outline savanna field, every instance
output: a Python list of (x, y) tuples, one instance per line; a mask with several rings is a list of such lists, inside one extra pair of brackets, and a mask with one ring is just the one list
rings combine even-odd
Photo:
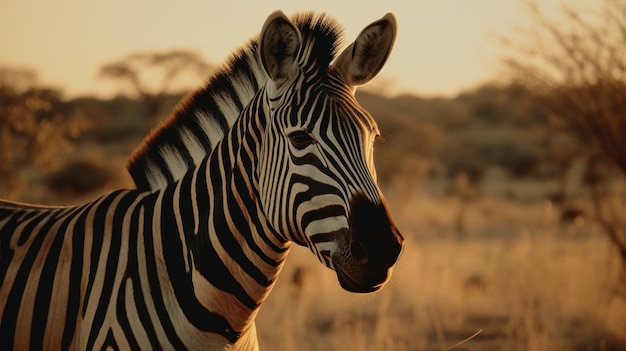
[(457, 350), (624, 350), (626, 346), (626, 302), (614, 294), (615, 284), (620, 279), (619, 263), (611, 247), (594, 226), (581, 220), (577, 223), (563, 223), (549, 204), (522, 205), (491, 198), (480, 199), (466, 215), (468, 230), (486, 234), (497, 226), (502, 235), (457, 238), (454, 233), (454, 213), (460, 205), (454, 198), (423, 198), (408, 202), (398, 202), (392, 197), (390, 201), (397, 214), (398, 221), (407, 238), (407, 247), (389, 285), (382, 291), (370, 296), (354, 296), (342, 291), (336, 284), (333, 274), (319, 269), (304, 250), (294, 250), (278, 285), (260, 314), (259, 325), (278, 326), (260, 334), (263, 344), (284, 350), (444, 350), (477, 333), (473, 339), (453, 348)]
[[(541, 114), (526, 98), (526, 92), (519, 87), (486, 86), (450, 99), (424, 99), (413, 96), (388, 97), (368, 91), (357, 95), (361, 103), (377, 118), (384, 140), (377, 146), (376, 157), (380, 180), (395, 219), (407, 242), (389, 285), (371, 295), (353, 295), (341, 289), (333, 272), (322, 267), (306, 248), (294, 247), (276, 286), (256, 319), (261, 347), (270, 350), (626, 350), (626, 293), (620, 257), (602, 227), (595, 221), (596, 213), (590, 185), (600, 177), (604, 188), (603, 207), (618, 222), (625, 217), (626, 186), (618, 172), (601, 162), (601, 167), (584, 151), (585, 145), (566, 131), (555, 129), (549, 116)], [(67, 123), (48, 124), (36, 134), (35, 142), (20, 139), (23, 145), (41, 145), (37, 152), (26, 155), (23, 148), (2, 149), (4, 159), (20, 161), (18, 171), (2, 178), (2, 198), (45, 204), (74, 204), (86, 201), (113, 189), (132, 186), (123, 162), (157, 120), (149, 119), (141, 102), (125, 98), (102, 101), (88, 98), (61, 102), (50, 108), (56, 118), (66, 118)], [(63, 143), (46, 143), (56, 135), (63, 135)], [(76, 127), (74, 135), (63, 130), (67, 125)], [(170, 106), (181, 96), (171, 96)]]

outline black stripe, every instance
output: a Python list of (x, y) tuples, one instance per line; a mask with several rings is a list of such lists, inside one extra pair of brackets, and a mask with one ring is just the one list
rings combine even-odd
[(117, 320), (124, 334), (125, 339), (128, 343), (131, 350), (139, 350), (140, 348), (135, 336), (132, 331), (130, 323), (128, 319), (127, 312), (125, 308), (126, 304), (126, 296), (125, 292), (127, 284), (132, 284), (132, 281), (130, 279), (126, 279), (121, 283), (120, 290), (116, 303), (116, 314)]
[[(40, 251), (44, 241), (50, 229), (55, 223), (56, 218), (50, 213), (43, 212), (50, 216), (45, 218), (45, 222), (38, 232), (36, 232), (35, 237), (29, 247), (24, 259), (20, 262), (20, 266), (10, 291), (8, 295), (0, 324), (3, 328), (0, 328), (0, 339), (4, 345), (13, 345), (14, 341), (17, 324), (17, 318), (21, 305), (23, 293), (28, 282), (32, 271), (33, 265)], [(40, 219), (29, 223), (22, 231), (32, 232), (40, 223)], [(36, 218), (42, 218), (41, 216)]]
[[(41, 271), (34, 304), (31, 328), (31, 339), (30, 348), (36, 350), (45, 348), (43, 344), (45, 332), (54, 286), (54, 282), (61, 252), (69, 223), (72, 219), (72, 215), (65, 218), (55, 233), (54, 239), (48, 250), (46, 259)], [(56, 287), (57, 289), (65, 287)]]
[(309, 211), (304, 214), (301, 220), (301, 224), (303, 228), (308, 227), (313, 221), (321, 220), (326, 218), (339, 217), (341, 216), (346, 217), (347, 215), (345, 210), (343, 206), (337, 205), (331, 205), (320, 208), (314, 209)]
[[(128, 245), (122, 242), (122, 234), (124, 230), (123, 222), (128, 208), (136, 198), (138, 193), (134, 192), (126, 192), (121, 198), (114, 209), (113, 220), (109, 231), (104, 234), (110, 241), (110, 246), (106, 261), (104, 280), (101, 288), (95, 315), (92, 321), (92, 328), (89, 334), (87, 345), (87, 349), (92, 349), (106, 316), (107, 309), (111, 302), (110, 296), (105, 296), (112, 291), (118, 267), (121, 249), (122, 245)], [(107, 216), (105, 211), (103, 217)]]
[[(175, 293), (178, 304), (186, 318), (199, 330), (218, 333), (226, 337), (232, 342), (236, 341), (240, 334), (235, 332), (224, 317), (208, 310), (197, 300), (193, 287), (192, 276), (192, 272), (185, 269), (185, 262), (184, 258), (187, 253), (183, 251), (183, 247), (175, 220), (174, 214), (175, 210), (174, 206), (178, 206), (178, 203), (173, 202), (175, 187), (170, 187), (164, 193), (163, 198), (161, 216), (161, 229), (162, 235), (161, 239), (164, 250), (165, 260), (168, 274), (170, 279), (170, 283)], [(184, 189), (184, 193), (191, 193), (190, 189)]]
[[(279, 263), (271, 258), (256, 244), (252, 230), (251, 224), (260, 222), (258, 215), (255, 210), (249, 210), (257, 207), (244, 181), (244, 176), (239, 172), (235, 172), (233, 175), (234, 182), (240, 186), (236, 187), (240, 190), (235, 189), (243, 202), (243, 209), (235, 205), (233, 200), (229, 206), (231, 221), (243, 235), (249, 248), (254, 252), (265, 262), (276, 267)], [(264, 230), (256, 227), (257, 231), (256, 233), (264, 238)], [(262, 282), (267, 280), (264, 275)], [(275, 244), (271, 244), (272, 248), (276, 247)], [(248, 274), (259, 274), (255, 272), (251, 273)], [(277, 247), (274, 251), (278, 251)], [(246, 211), (244, 215), (243, 211)]]
[(227, 119), (219, 107), (220, 105), (215, 101), (214, 92), (212, 91), (202, 91), (199, 95), (196, 100), (202, 101), (202, 106), (197, 106), (196, 109), (202, 111), (206, 114), (212, 119), (216, 121), (222, 130), (223, 134), (226, 134), (230, 127)]
[[(42, 211), (34, 210), (32, 211), (27, 211), (21, 212), (17, 214), (19, 218), (17, 222), (26, 222), (30, 221), (29, 226), (33, 227), (37, 224), (40, 223), (41, 219), (54, 215), (54, 212), (48, 211)], [(23, 245), (29, 240), (30, 236), (33, 232), (32, 228), (31, 230), (21, 230), (20, 235), (18, 242), (19, 246)]]
[[(192, 187), (192, 183), (194, 172), (188, 172), (180, 182), (179, 188), (181, 189), (179, 193), (178, 208), (182, 221), (183, 233), (185, 236), (187, 248), (191, 244), (190, 239), (194, 236), (195, 224), (196, 219), (194, 213), (193, 205), (197, 196), (204, 197), (208, 197), (208, 193), (206, 192), (194, 193)], [(191, 252), (183, 252), (183, 255), (186, 255), (190, 263), (191, 261)], [(204, 218), (207, 212), (203, 213), (199, 213), (200, 218)]]
[[(174, 151), (177, 154), (184, 160), (186, 166), (186, 170), (195, 168), (194, 162), (193, 158), (188, 149), (186, 145), (183, 141), (179, 133), (178, 137), (170, 139), (170, 143), (168, 144)], [(179, 169), (175, 171), (180, 171)], [(173, 172), (168, 172), (171, 173)]]
[(205, 151), (207, 155), (210, 154), (211, 150), (213, 149), (213, 145), (207, 134), (205, 133), (200, 121), (195, 113), (191, 113), (188, 119), (190, 124), (188, 130), (193, 133), (196, 140), (200, 143), (202, 147)]
[[(210, 241), (207, 221), (199, 221), (199, 230), (194, 239), (193, 250), (193, 256), (198, 272), (207, 280), (217, 288), (230, 293), (250, 309), (256, 309), (257, 303), (247, 293), (232, 275), (213, 247)], [(210, 169), (210, 176), (212, 188), (216, 191), (221, 191), (222, 184), (221, 165), (222, 159), (215, 153), (212, 155), (219, 158), (211, 158)], [(213, 201), (214, 208), (212, 212), (216, 214), (225, 213), (221, 201)], [(197, 183), (199, 186), (206, 181), (205, 177), (200, 175), (204, 172), (199, 172), (197, 179)], [(230, 233), (221, 233), (221, 235), (230, 235)], [(220, 228), (217, 223), (215, 227)]]
[[(160, 214), (154, 213), (154, 203), (146, 204), (144, 216), (142, 219), (144, 222), (143, 240), (144, 244), (144, 249), (146, 254), (145, 261), (150, 289), (150, 293), (155, 306), (156, 313), (169, 341), (172, 345), (172, 349), (181, 350), (185, 349), (184, 345), (176, 333), (169, 315), (164, 303), (164, 299), (161, 290), (161, 284), (158, 275), (159, 275), (156, 262), (156, 255), (153, 240), (154, 229), (152, 225), (153, 217)], [(159, 194), (155, 193), (153, 196), (157, 197)], [(162, 232), (161, 234), (167, 234)]]
[(105, 340), (100, 350), (103, 351), (107, 351), (111, 349), (115, 351), (119, 351), (120, 350), (114, 337), (111, 329), (109, 329)]
[(150, 189), (150, 183), (149, 183), (145, 173), (147, 168), (147, 158), (137, 158), (132, 161), (132, 164), (128, 165), (128, 170), (138, 190), (139, 189)]
[[(144, 298), (150, 293), (142, 291), (141, 281), (138, 264), (138, 243), (139, 221), (146, 219), (139, 217), (141, 210), (149, 206), (153, 206), (156, 195), (144, 198), (140, 204), (134, 208), (131, 217), (129, 235), (129, 254), (126, 275), (132, 280), (133, 296), (133, 300), (141, 325), (144, 330), (153, 349), (157, 349), (158, 343), (158, 338), (152, 321)], [(146, 228), (144, 228), (144, 233), (146, 232)]]
[[(217, 86), (214, 93), (218, 95), (222, 98), (226, 98), (236, 106), (238, 110), (237, 112), (237, 116), (234, 116), (233, 120), (237, 117), (243, 108), (244, 107), (237, 94), (230, 76), (218, 76), (214, 81)], [(218, 106), (223, 113), (221, 107), (223, 106)]]
[(231, 71), (233, 76), (238, 77), (245, 77), (248, 81), (239, 83), (247, 86), (251, 86), (252, 90), (258, 91), (259, 87), (259, 83), (257, 80), (253, 70), (250, 64), (254, 64), (257, 60), (255, 54), (257, 53), (258, 45), (257, 41), (252, 41), (249, 45), (249, 50), (241, 51), (235, 54), (233, 63), (231, 65)]
[(82, 316), (85, 316), (87, 306), (90, 299), (91, 291), (93, 287), (96, 272), (98, 268), (99, 258), (101, 253), (103, 240), (104, 240), (104, 233), (106, 214), (112, 202), (117, 196), (117, 192), (105, 196), (97, 206), (93, 218), (93, 223), (88, 224), (85, 230), (86, 234), (91, 230), (92, 243), (91, 247), (89, 277), (88, 275), (87, 286), (85, 292), (82, 310)]
[[(7, 210), (3, 219), (10, 216), (2, 228), (0, 228), (0, 286), (4, 285), (4, 280), (11, 264), (14, 255), (14, 251), (10, 244), (13, 235), (17, 235), (16, 229), (22, 221), (17, 219), (23, 216), (24, 211), (17, 211), (12, 214)], [(32, 211), (30, 215), (34, 216), (36, 212)], [(45, 214), (41, 214), (43, 217)]]
[(74, 229), (72, 237), (72, 254), (70, 266), (68, 294), (68, 303), (66, 313), (65, 325), (62, 338), (61, 350), (69, 350), (75, 332), (80, 306), (81, 283), (83, 271), (83, 259), (84, 239), (86, 228), (85, 224), (87, 215), (95, 205), (94, 201), (82, 210), (74, 225)]
[[(231, 232), (231, 235), (218, 235), (218, 239), (224, 248), (233, 259), (238, 263), (240, 267), (260, 285), (267, 287), (270, 283), (267, 278), (254, 264), (245, 254), (242, 247)], [(218, 215), (223, 212), (214, 213), (214, 223), (217, 228), (228, 228), (228, 222), (235, 225), (240, 234), (242, 234), (249, 247), (258, 252), (258, 248), (252, 237), (252, 233), (247, 219), (239, 206), (233, 200), (228, 202), (228, 213), (224, 215)]]

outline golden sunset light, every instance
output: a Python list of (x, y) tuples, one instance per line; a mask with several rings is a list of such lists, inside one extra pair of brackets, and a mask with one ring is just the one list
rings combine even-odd
[[(85, 2), (77, 0), (43, 1), (8, 0), (0, 3), (0, 64), (31, 68), (38, 72), (42, 82), (61, 87), (67, 95), (111, 93), (113, 87), (105, 80), (97, 79), (97, 71), (102, 64), (130, 53), (148, 50), (193, 49), (217, 65), (232, 51), (258, 32), (266, 16), (277, 8), (288, 14), (311, 10), (328, 12), (346, 27), (345, 41), (352, 40), (365, 23), (392, 11), (398, 19), (399, 32), (394, 53), (382, 74), (379, 84), (390, 81), (395, 90), (432, 96), (443, 95), (449, 96), (497, 77), (499, 45), (496, 36), (510, 32), (513, 26), (526, 24), (523, 2), (519, 1), (486, 0), (398, 1), (334, 1), (328, 0), (305, 2), (287, 0), (275, 1), (227, 1), (221, 2), (193, 0), (183, 2), (163, 1), (120, 1)], [(559, 0), (540, 0), (539, 3), (547, 12), (559, 8)]]
[(0, 0), (0, 350), (75, 350), (388, 351), (481, 350), (546, 351), (626, 351), (626, 0), (254, 0), (232, 1), (180, 0)]

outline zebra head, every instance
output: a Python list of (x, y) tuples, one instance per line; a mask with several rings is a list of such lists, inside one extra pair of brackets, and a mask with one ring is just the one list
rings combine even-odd
[(359, 105), (354, 96), (355, 88), (368, 82), (379, 72), (389, 55), (396, 36), (396, 20), (390, 13), (365, 28), (353, 43), (336, 58), (334, 53), (336, 41), (332, 40), (324, 46), (323, 39), (302, 31), (281, 12), (277, 11), (268, 18), (261, 32), (259, 48), (262, 64), (269, 78), (265, 88), (264, 112), (267, 119), (257, 169), (260, 203), (269, 222), (284, 239), (309, 247), (322, 263), (335, 270), (342, 288), (354, 292), (369, 292), (379, 290), (387, 281), (402, 249), (404, 240), (391, 218), (383, 196), (376, 182), (376, 173), (373, 158), (374, 143), (380, 133), (373, 117)]

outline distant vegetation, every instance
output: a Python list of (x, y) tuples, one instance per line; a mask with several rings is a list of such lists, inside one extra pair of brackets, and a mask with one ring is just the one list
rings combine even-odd
[(167, 103), (167, 96), (181, 89), (180, 82), (183, 76), (198, 84), (213, 70), (213, 66), (201, 57), (198, 53), (188, 50), (172, 50), (160, 52), (138, 52), (104, 65), (99, 72), (99, 76), (117, 81), (128, 95), (141, 101), (145, 104), (148, 112), (148, 117), (152, 120), (159, 118), (164, 111)]
[(90, 128), (95, 116), (89, 117), (77, 110), (73, 103), (62, 101), (60, 92), (54, 88), (38, 85), (36, 74), (33, 70), (5, 67), (0, 67), (0, 195), (20, 196), (18, 188), (27, 184), (22, 184), (20, 174), (26, 169), (34, 168), (43, 173), (62, 166), (65, 156), (72, 153), (82, 132)]
[(563, 7), (563, 19), (559, 21), (545, 16), (540, 10), (536, 2), (528, 0), (527, 4), (529, 17), (536, 24), (534, 28), (519, 31), (518, 36), (505, 39), (511, 50), (505, 61), (516, 80), (532, 91), (541, 108), (549, 114), (557, 117), (584, 143), (589, 162), (588, 182), (591, 190), (591, 199), (594, 209), (594, 219), (604, 230), (619, 253), (623, 264), (624, 279), (626, 283), (626, 224), (623, 213), (624, 193), (617, 194), (607, 181), (606, 173), (607, 165), (621, 173), (623, 182), (626, 178), (626, 46), (626, 2), (617, 0), (602, 0), (600, 11), (588, 11), (583, 8)]
[[(459, 175), (466, 177), (470, 186), (478, 188), (483, 184), (502, 179), (556, 182), (562, 185), (545, 194), (546, 198), (558, 202), (567, 201), (569, 190), (566, 185), (574, 167), (581, 162), (588, 164), (591, 153), (587, 145), (580, 142), (577, 134), (565, 128), (562, 120), (545, 112), (527, 89), (519, 85), (500, 86), (486, 85), (472, 91), (468, 91), (454, 98), (435, 98), (427, 99), (409, 95), (386, 97), (367, 90), (357, 92), (357, 99), (377, 119), (383, 134), (382, 142), (377, 144), (376, 161), (381, 182), (390, 184), (399, 180), (408, 181), (415, 185), (431, 181), (439, 181), (451, 192)], [(150, 117), (153, 111), (140, 96), (133, 98), (121, 96), (108, 100), (86, 97), (64, 101), (57, 90), (31, 85), (28, 89), (18, 90), (5, 81), (0, 94), (4, 113), (0, 115), (0, 130), (3, 134), (1, 193), (17, 199), (33, 199), (15, 187), (27, 186), (15, 182), (23, 171), (45, 184), (55, 184), (45, 180), (49, 173), (75, 163), (77, 158), (86, 158), (93, 162), (98, 161), (88, 155), (94, 152), (109, 160), (105, 166), (112, 169), (111, 175), (123, 172), (123, 161), (118, 164), (110, 164), (110, 154), (122, 161), (131, 152), (158, 122)], [(182, 94), (160, 96), (161, 102), (167, 112), (182, 98)], [(604, 171), (603, 177), (613, 177), (612, 168), (605, 164)], [(583, 174), (580, 178), (583, 183), (587, 177)], [(46, 162), (41, 161), (45, 154)]]
[[(383, 134), (383, 141), (377, 145), (376, 159), (379, 176), (383, 183), (391, 183), (398, 179), (409, 178), (416, 182), (438, 179), (453, 181), (460, 174), (466, 174), (472, 184), (477, 185), (494, 177), (510, 179), (563, 180), (574, 162), (585, 156), (584, 147), (573, 134), (559, 127), (559, 123), (543, 112), (523, 87), (515, 85), (507, 86), (487, 85), (450, 99), (438, 98), (428, 99), (407, 95), (388, 98), (370, 91), (361, 91), (356, 95), (361, 104), (376, 117)], [(26, 168), (40, 174), (42, 181), (47, 173), (57, 170), (89, 148), (98, 149), (101, 154), (115, 153), (121, 157), (127, 156), (158, 121), (150, 119), (151, 110), (141, 98), (117, 97), (108, 101), (87, 97), (63, 101), (55, 90), (45, 90), (49, 95), (37, 95), (38, 102), (30, 95), (45, 88), (32, 88), (17, 95), (14, 105), (4, 108), (11, 111), (10, 118), (0, 120), (0, 127), (8, 137), (2, 138), (6, 145), (2, 154), (6, 158), (4, 176), (0, 182), (6, 195), (9, 179), (13, 179)], [(64, 138), (57, 138), (52, 149), (46, 151), (55, 153), (48, 166), (38, 166), (36, 151), (21, 156), (23, 148), (10, 148), (9, 137), (16, 138), (30, 149), (42, 142), (41, 132), (43, 124)], [(169, 110), (182, 98), (182, 94), (162, 96), (165, 109)], [(563, 199), (562, 189), (548, 195), (555, 199)], [(6, 101), (9, 90), (5, 90), (0, 97)], [(70, 147), (62, 148), (58, 145), (61, 140)], [(20, 198), (19, 192), (13, 197)]]
[(582, 146), (570, 133), (557, 129), (554, 122), (538, 108), (524, 88), (514, 85), (501, 87), (494, 85), (486, 85), (475, 90), (464, 93), (453, 99), (423, 99), (413, 96), (402, 96), (394, 98), (386, 98), (370, 93), (359, 93), (359, 99), (363, 106), (376, 116), (383, 132), (385, 142), (379, 146), (378, 162), (383, 181), (390, 181), (395, 177), (414, 174), (415, 163), (426, 162), (430, 164), (426, 176), (453, 179), (460, 173), (466, 173), (472, 182), (479, 183), (494, 172), (511, 179), (559, 179), (567, 169), (567, 165), (576, 159)]

